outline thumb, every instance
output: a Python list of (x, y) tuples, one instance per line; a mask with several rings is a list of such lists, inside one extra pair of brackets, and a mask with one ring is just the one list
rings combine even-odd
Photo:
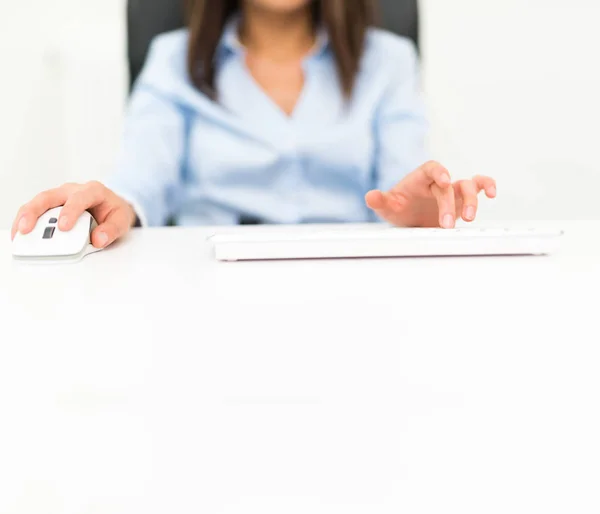
[(384, 217), (396, 215), (404, 210), (407, 203), (406, 198), (402, 195), (395, 193), (387, 193), (377, 190), (373, 190), (366, 194), (365, 200), (368, 207), (373, 210), (379, 215)]
[(91, 239), (93, 246), (100, 249), (108, 246), (127, 233), (131, 226), (131, 218), (132, 214), (125, 208), (119, 208), (108, 215), (104, 221), (93, 231)]
[(380, 190), (374, 190), (367, 193), (365, 197), (366, 205), (371, 209), (376, 211), (384, 208), (385, 204), (385, 196)]

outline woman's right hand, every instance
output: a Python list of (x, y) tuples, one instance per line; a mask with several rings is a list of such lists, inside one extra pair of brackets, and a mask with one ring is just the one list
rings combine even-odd
[(12, 226), (12, 239), (18, 231), (23, 234), (30, 233), (34, 228), (39, 217), (52, 208), (63, 206), (58, 224), (59, 231), (68, 231), (72, 229), (81, 215), (88, 210), (96, 220), (99, 226), (92, 233), (91, 241), (95, 248), (104, 248), (126, 234), (135, 223), (136, 217), (135, 211), (130, 204), (100, 183), (95, 181), (84, 184), (66, 184), (58, 188), (46, 191), (36, 196), (33, 200), (21, 207)]

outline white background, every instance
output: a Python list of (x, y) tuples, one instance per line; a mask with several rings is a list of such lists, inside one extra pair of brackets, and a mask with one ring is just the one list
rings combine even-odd
[(136, 230), (127, 242), (72, 266), (17, 266), (11, 262), (9, 240), (0, 237), (0, 514), (600, 514), (600, 350), (597, 325), (598, 304), (586, 299), (600, 284), (600, 238), (600, 222), (566, 223), (562, 249), (550, 258), (416, 259), (217, 263), (207, 239), (212, 229)]
[[(431, 144), (434, 156), (461, 177), (483, 172), (498, 178), (500, 198), (492, 204), (486, 204), (483, 216), (492, 219), (597, 219), (600, 170), (596, 155), (600, 138), (600, 30), (600, 2), (590, 0), (423, 0), (424, 83), (432, 122)], [(111, 168), (118, 144), (127, 84), (125, 51), (124, 0), (0, 0), (0, 228), (9, 227), (15, 209), (37, 191), (70, 180), (102, 179)]]

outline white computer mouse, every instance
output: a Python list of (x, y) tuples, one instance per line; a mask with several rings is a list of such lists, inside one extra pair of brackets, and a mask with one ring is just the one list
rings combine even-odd
[(17, 233), (12, 245), (13, 259), (28, 262), (77, 262), (87, 255), (99, 251), (91, 245), (91, 233), (97, 224), (90, 213), (84, 212), (77, 221), (73, 229), (67, 232), (58, 229), (58, 221), (62, 207), (58, 207), (48, 211), (39, 218), (33, 231), (25, 235)]

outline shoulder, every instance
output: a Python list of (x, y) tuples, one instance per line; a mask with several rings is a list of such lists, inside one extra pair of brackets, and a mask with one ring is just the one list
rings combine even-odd
[(181, 29), (169, 32), (163, 33), (157, 36), (152, 40), (150, 48), (150, 53), (159, 56), (178, 55), (187, 52), (187, 47), (189, 36), (189, 32), (187, 28)]
[(395, 72), (414, 73), (418, 64), (418, 53), (415, 43), (410, 39), (385, 30), (372, 28), (368, 32), (366, 38), (363, 59), (364, 65), (369, 68), (383, 70), (390, 72)]
[(187, 75), (186, 65), (188, 50), (189, 31), (186, 29), (180, 29), (175, 31), (164, 33), (159, 35), (152, 40), (148, 53), (145, 64), (139, 79), (140, 83), (150, 84), (155, 86), (166, 85), (173, 82), (180, 82), (186, 79)]
[(355, 88), (354, 101), (357, 108), (366, 108), (378, 113), (380, 108), (398, 103), (411, 104), (416, 108), (416, 94), (420, 87), (420, 67), (417, 49), (413, 41), (384, 30), (371, 29), (367, 35), (359, 72), (357, 76)]

